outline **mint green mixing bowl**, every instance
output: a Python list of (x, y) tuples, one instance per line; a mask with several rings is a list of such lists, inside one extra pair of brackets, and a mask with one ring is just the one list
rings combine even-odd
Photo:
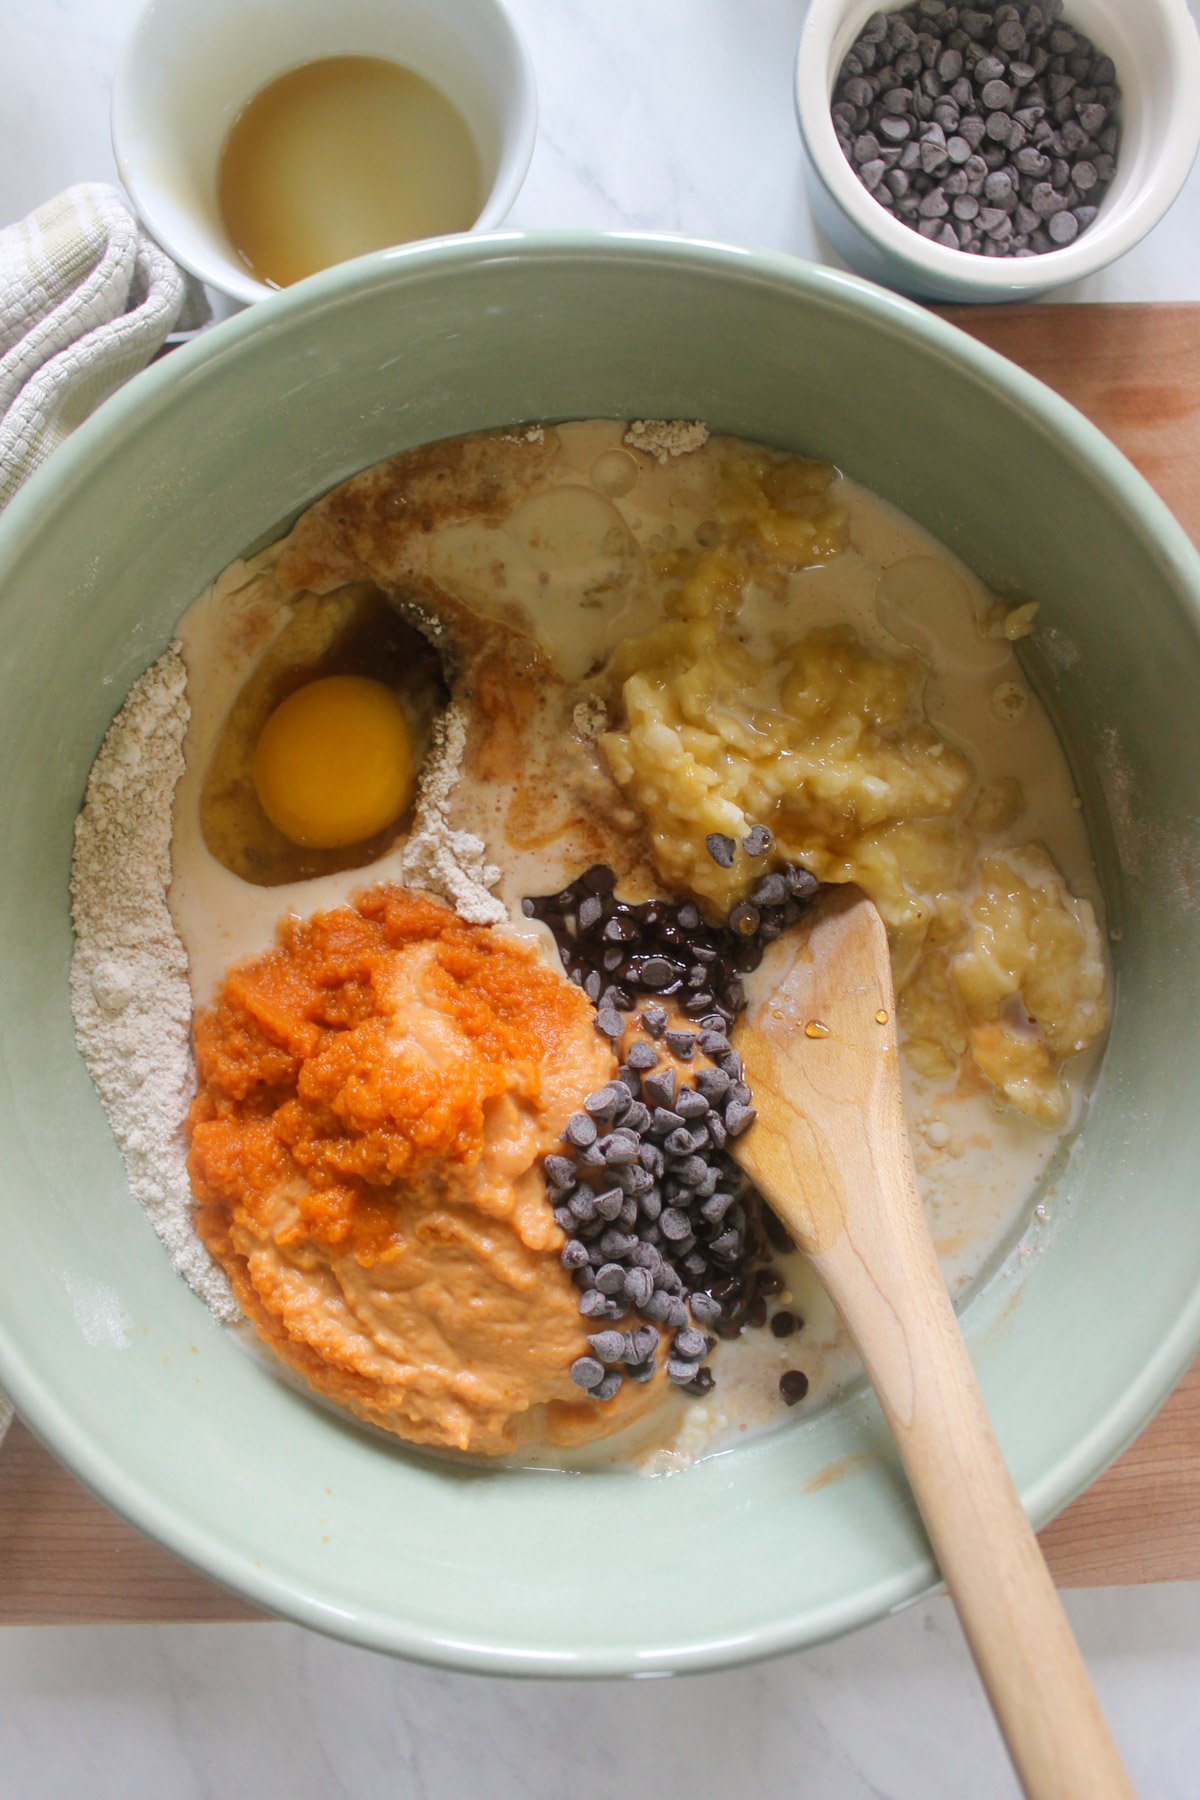
[(1080, 416), (1032, 379), (931, 316), (859, 281), (789, 260), (673, 240), (505, 235), (384, 253), (322, 274), (218, 328), (128, 384), (34, 477), (0, 520), (0, 832), (6, 848), (0, 922), (0, 1376), (34, 1431), (96, 1494), (160, 1542), (265, 1608), (364, 1645), (470, 1670), (584, 1675), (694, 1670), (778, 1652), (842, 1632), (917, 1597), (937, 1579), (911, 1500), (868, 1392), (668, 1480), (451, 1468), (381, 1441), (298, 1396), (240, 1350), (177, 1278), (125, 1184), (120, 1157), (74, 1044), (68, 999), (71, 828), (95, 751), (130, 683), (165, 646), (186, 603), (216, 572), (350, 472), (411, 444), (515, 420), (598, 415), (704, 417), (712, 427), (829, 458), (926, 525), (1001, 591), (1039, 595), (1054, 657), (1044, 671), (1093, 813), (1118, 942), (1118, 1014), (1091, 1113), (1058, 1184), (1052, 1227), (1035, 1253), (974, 1295), (963, 1320), (989, 1405), (1029, 1511), (1039, 1525), (1087, 1483), (1146, 1421), (1200, 1345), (1200, 916), (1200, 564), (1181, 532), (1136, 473)]

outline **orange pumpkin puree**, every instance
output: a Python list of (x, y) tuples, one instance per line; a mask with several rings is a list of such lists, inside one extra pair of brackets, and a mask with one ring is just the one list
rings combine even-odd
[(558, 1258), (565, 1236), (552, 1217), (540, 1164), (585, 1094), (611, 1078), (616, 1059), (596, 1033), (587, 999), (542, 960), (536, 946), (489, 928), (467, 924), (438, 901), (398, 886), (383, 886), (329, 912), (281, 922), (274, 950), (229, 968), (215, 1006), (196, 1015), (197, 1092), (188, 1119), (196, 1230), (229, 1276), (241, 1306), (270, 1347), (318, 1390), (374, 1424), (419, 1443), (498, 1455), (530, 1442), (570, 1444), (609, 1434), (647, 1411), (663, 1397), (663, 1379), (624, 1385), (612, 1402), (591, 1402), (569, 1379), (569, 1365), (588, 1348), (576, 1290)]

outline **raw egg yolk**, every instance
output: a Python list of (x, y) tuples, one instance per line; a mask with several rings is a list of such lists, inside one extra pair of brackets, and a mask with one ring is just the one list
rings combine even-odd
[(253, 777), (258, 798), (267, 817), (291, 841), (307, 848), (338, 848), (373, 837), (399, 815), (411, 795), (413, 772), (413, 740), (404, 714), (392, 691), (377, 680), (344, 674), (317, 679), (296, 690), (276, 708), (263, 728), (255, 751)]

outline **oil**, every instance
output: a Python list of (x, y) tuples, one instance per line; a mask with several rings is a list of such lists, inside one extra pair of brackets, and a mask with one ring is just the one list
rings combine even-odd
[(318, 59), (286, 72), (256, 93), (235, 119), (222, 150), (218, 173), (218, 199), (224, 225), (239, 256), (255, 278), (280, 289), (334, 263), (402, 242), (469, 229), (482, 209), (482, 178), (477, 150), (466, 121), (441, 91), (411, 69), (390, 60), (364, 55)]

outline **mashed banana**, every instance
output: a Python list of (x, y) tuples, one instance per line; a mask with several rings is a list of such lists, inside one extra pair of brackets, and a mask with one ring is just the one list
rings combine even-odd
[[(1091, 906), (1072, 897), (1044, 850), (1035, 845), (983, 854), (979, 837), (1013, 823), (1023, 804), (1018, 784), (1001, 779), (978, 791), (967, 760), (931, 728), (922, 709), (923, 664), (872, 654), (847, 626), (814, 629), (772, 663), (754, 657), (739, 635), (739, 608), (750, 585), (780, 589), (789, 567), (838, 554), (841, 527), (822, 486), (821, 465), (733, 456), (722, 484), (721, 543), (660, 558), (659, 571), (673, 585), (667, 600), (668, 622), (618, 646), (609, 667), (611, 692), (625, 719), (600, 739), (615, 778), (648, 820), (657, 871), (669, 889), (691, 891), (719, 918), (748, 895), (768, 864), (745, 854), (740, 842), (756, 823), (773, 831), (775, 863), (802, 862), (822, 881), (855, 882), (874, 899), (889, 929), (908, 1056), (923, 1074), (949, 1077), (966, 1054), (1005, 1102), (1050, 1128), (1064, 1124), (1069, 1106), (1060, 1064), (1092, 1042), (1107, 1023), (1103, 955)], [(724, 868), (705, 849), (709, 832), (736, 840), (732, 866)]]

